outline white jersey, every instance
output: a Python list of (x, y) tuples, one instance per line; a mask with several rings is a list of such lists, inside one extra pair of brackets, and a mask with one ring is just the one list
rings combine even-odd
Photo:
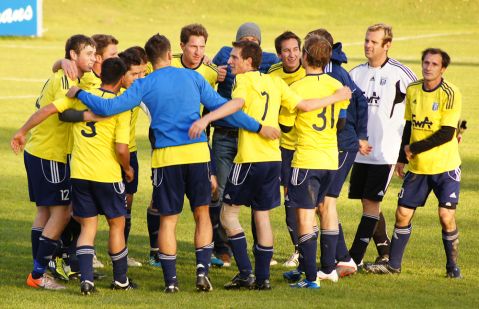
[(349, 72), (352, 79), (362, 90), (368, 101), (368, 123), (367, 127), (368, 137), (368, 142), (374, 148), (368, 156), (364, 156), (358, 153), (354, 162), (372, 164), (394, 164), (397, 162), (405, 120), (404, 120), (406, 87), (413, 81), (417, 79), (415, 75), (410, 69), (394, 59), (388, 58), (384, 64), (376, 68), (370, 67), (368, 63), (362, 64), (354, 68)]

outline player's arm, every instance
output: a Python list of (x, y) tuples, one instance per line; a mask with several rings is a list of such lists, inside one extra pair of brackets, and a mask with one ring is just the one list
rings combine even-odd
[(52, 103), (43, 107), (34, 113), (17, 132), (13, 136), (10, 143), (11, 147), (15, 154), (17, 154), (22, 151), (26, 143), (26, 134), (33, 128), (39, 124), (51, 115), (58, 112), (57, 107)]
[(349, 100), (351, 97), (351, 90), (347, 87), (342, 87), (337, 90), (333, 95), (319, 99), (309, 99), (300, 101), (296, 106), (297, 109), (306, 112), (323, 108), (340, 101)]
[(115, 137), (115, 149), (118, 160), (125, 174), (127, 182), (131, 182), (134, 178), (134, 171), (130, 164), (130, 153), (128, 145), (130, 134), (130, 130), (131, 114), (128, 110), (128, 112), (124, 112), (116, 116)]
[(131, 182), (134, 178), (134, 171), (132, 167), (130, 165), (130, 152), (128, 146), (128, 144), (119, 143), (115, 143), (115, 149), (117, 158), (125, 174), (127, 182)]
[(63, 69), (63, 70), (71, 80), (76, 80), (78, 76), (78, 70), (76, 64), (72, 61), (68, 59), (63, 58), (56, 61), (53, 65), (52, 70), (55, 74), (58, 70)]
[(88, 110), (86, 110), (68, 109), (58, 115), (60, 120), (64, 122), (78, 122), (97, 121), (101, 121), (107, 119), (107, 117), (103, 117), (99, 116)]

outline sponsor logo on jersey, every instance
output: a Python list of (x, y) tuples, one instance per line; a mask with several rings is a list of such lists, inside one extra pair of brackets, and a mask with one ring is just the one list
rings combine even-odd
[(439, 108), (439, 104), (436, 102), (435, 101), (432, 105), (432, 109), (433, 111), (437, 111)]
[(371, 105), (379, 105), (379, 103), (380, 97), (375, 93), (377, 92), (373, 92), (373, 95), (369, 97), (368, 98), (368, 103)]
[(412, 123), (413, 127), (418, 128), (425, 128), (426, 125), (428, 129), (431, 129), (431, 127), (433, 124), (433, 122), (429, 120), (430, 119), (426, 116), (423, 120), (417, 120), (415, 114), (412, 114)]

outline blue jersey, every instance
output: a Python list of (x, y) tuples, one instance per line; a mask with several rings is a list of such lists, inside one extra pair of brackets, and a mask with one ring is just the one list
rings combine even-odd
[[(151, 115), (150, 138), (153, 148), (160, 148), (197, 143), (207, 141), (206, 135), (202, 133), (201, 137), (196, 139), (189, 139), (188, 130), (193, 123), (200, 118), (200, 101), (208, 110), (215, 110), (228, 101), (216, 93), (201, 75), (194, 71), (181, 69), (169, 66), (154, 71), (144, 78), (138, 79), (121, 95), (112, 99), (104, 99), (82, 91), (78, 94), (78, 98), (96, 114), (104, 116), (108, 116), (129, 110), (143, 102), (147, 107)], [(259, 130), (260, 124), (255, 120), (240, 111), (234, 114), (224, 118), (231, 126), (238, 127), (255, 132)]]

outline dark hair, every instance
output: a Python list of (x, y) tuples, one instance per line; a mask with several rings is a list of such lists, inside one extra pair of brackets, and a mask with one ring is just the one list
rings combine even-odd
[(111, 85), (115, 84), (124, 76), (127, 71), (127, 68), (124, 62), (119, 58), (110, 58), (102, 62), (101, 71), (101, 78), (102, 84)]
[(253, 69), (257, 70), (259, 67), (261, 63), (262, 59), (262, 49), (257, 43), (249, 41), (239, 41), (237, 42), (233, 42), (233, 47), (240, 48), (241, 50), (240, 54), (242, 58), (246, 60), (246, 59), (251, 58), (252, 60), (252, 65)]
[(119, 53), (118, 57), (119, 56), (126, 66), (127, 70), (130, 70), (132, 65), (137, 65), (137, 66), (141, 65), (142, 61), (138, 54), (132, 51), (128, 52), (129, 51), (125, 51), (120, 53)]
[(65, 47), (65, 58), (67, 59), (71, 59), (70, 55), (70, 51), (73, 50), (76, 54), (80, 54), (81, 50), (82, 50), (87, 46), (97, 47), (96, 46), (95, 41), (91, 38), (81, 34), (71, 36), (66, 42)]
[(275, 47), (277, 54), (280, 54), (281, 52), (281, 46), (282, 42), (291, 39), (295, 39), (298, 43), (298, 47), (301, 48), (301, 39), (294, 33), (290, 31), (285, 31), (275, 39)]
[(324, 28), (320, 28), (312, 31), (311, 31), (307, 34), (305, 39), (308, 39), (310, 36), (315, 35), (325, 38), (330, 44), (332, 47), (334, 42), (332, 35)]
[(103, 55), (103, 53), (107, 46), (112, 44), (114, 45), (118, 45), (119, 41), (114, 37), (112, 35), (102, 34), (96, 34), (92, 36), (92, 38), (96, 44), (96, 53), (100, 55)]
[(171, 49), (170, 41), (163, 35), (155, 34), (146, 42), (145, 47), (145, 51), (148, 57), (148, 59), (152, 64), (156, 63), (159, 58), (165, 58), (167, 54)]
[(422, 52), (422, 56), (421, 59), (423, 62), (427, 54), (440, 54), (442, 59), (442, 67), (447, 68), (449, 65), (451, 61), (450, 57), (446, 52), (441, 49), (437, 48), (428, 48)]
[(303, 55), (306, 55), (306, 59), (307, 63), (311, 66), (323, 68), (329, 63), (332, 51), (332, 47), (330, 43), (323, 37), (315, 35), (310, 35), (306, 40), (304, 44), (303, 51)]
[(145, 51), (144, 48), (143, 48), (139, 46), (134, 46), (125, 50), (124, 52), (131, 52), (137, 54), (140, 58), (142, 62), (142, 63), (146, 64), (148, 61), (148, 59)]
[(190, 36), (201, 36), (205, 38), (205, 44), (208, 38), (208, 34), (206, 29), (203, 25), (199, 24), (189, 24), (191, 25), (184, 26), (181, 30), (180, 39), (181, 43), (186, 44), (189, 40)]

